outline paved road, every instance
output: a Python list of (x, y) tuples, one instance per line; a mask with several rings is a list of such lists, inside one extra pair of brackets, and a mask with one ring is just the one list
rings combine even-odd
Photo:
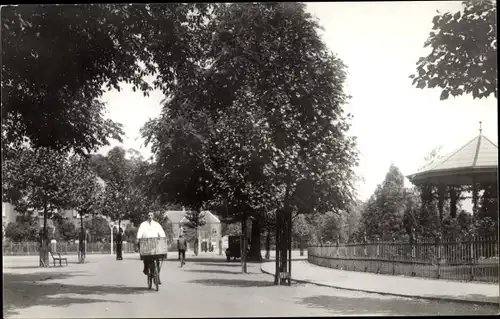
[(249, 274), (241, 274), (239, 262), (228, 263), (221, 257), (212, 255), (196, 260), (190, 259), (182, 270), (174, 256), (163, 263), (162, 274), (163, 283), (159, 292), (147, 290), (145, 277), (142, 273), (142, 265), (137, 255), (125, 255), (125, 260), (117, 261), (110, 255), (89, 255), (89, 263), (83, 265), (74, 263), (77, 257), (71, 258), (69, 267), (43, 269), (37, 268), (36, 257), (4, 257), (4, 316), (30, 318), (147, 317), (230, 317), (253, 316), (307, 316), (372, 315), (469, 314), (498, 314), (498, 307), (410, 299), (341, 290), (305, 284), (297, 284), (291, 287), (273, 286), (272, 277), (260, 272), (260, 263), (249, 264)]

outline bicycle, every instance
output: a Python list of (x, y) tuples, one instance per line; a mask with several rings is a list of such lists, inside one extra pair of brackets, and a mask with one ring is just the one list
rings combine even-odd
[(139, 240), (139, 247), (141, 259), (149, 259), (149, 266), (147, 278), (148, 289), (152, 289), (153, 282), (157, 291), (159, 291), (160, 277), (161, 264), (166, 257), (167, 256), (168, 246), (167, 238), (162, 237), (154, 238), (143, 238)]
[(152, 255), (150, 260), (148, 276), (147, 277), (148, 289), (151, 289), (153, 284), (154, 283), (156, 291), (159, 291), (159, 286), (161, 283), (160, 276), (161, 266), (163, 262), (163, 256), (161, 255)]

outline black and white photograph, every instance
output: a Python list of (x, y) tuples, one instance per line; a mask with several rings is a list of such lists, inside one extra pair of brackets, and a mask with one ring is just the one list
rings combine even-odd
[(499, 315), (500, 311), (499, 265), (497, 4), (496, 0), (457, 1), (245, 2), (15, 4), (1, 5), (1, 134), (3, 318), (191, 318)]

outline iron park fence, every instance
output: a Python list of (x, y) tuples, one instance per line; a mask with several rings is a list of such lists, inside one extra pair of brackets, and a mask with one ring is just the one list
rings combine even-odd
[[(40, 243), (36, 242), (2, 242), (2, 248), (3, 256), (14, 255), (35, 255), (39, 254)], [(86, 254), (110, 254), (111, 250), (111, 243), (100, 243), (98, 242), (94, 243), (86, 243)], [(78, 255), (79, 243), (61, 242), (57, 242), (55, 251), (65, 255)], [(127, 243), (122, 243), (122, 253), (133, 253), (135, 249), (134, 243)], [(116, 253), (116, 244), (113, 244), (113, 253)]]
[(390, 242), (371, 242), (308, 246), (308, 262), (321, 266), (340, 269), (396, 275), (414, 276), (452, 280), (498, 282), (499, 254), (498, 237), (472, 237), (466, 240), (422, 240), (412, 243)]

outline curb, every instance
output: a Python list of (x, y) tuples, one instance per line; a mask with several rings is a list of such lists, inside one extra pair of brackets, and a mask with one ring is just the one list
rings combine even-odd
[[(417, 299), (438, 301), (442, 301), (460, 303), (474, 304), (479, 305), (500, 306), (500, 302), (495, 302), (478, 300), (476, 301), (464, 299), (458, 299), (442, 297), (423, 296), (413, 295), (409, 295), (390, 293), (359, 289), (336, 286), (318, 283), (310, 281), (305, 280), (293, 279), (292, 277), (291, 281), (299, 283), (313, 284), (318, 286), (353, 291), (365, 292), (366, 293), (383, 295), (400, 297)], [(274, 276), (274, 273), (269, 272), (263, 269), (261, 264), (260, 268), (262, 273)]]

